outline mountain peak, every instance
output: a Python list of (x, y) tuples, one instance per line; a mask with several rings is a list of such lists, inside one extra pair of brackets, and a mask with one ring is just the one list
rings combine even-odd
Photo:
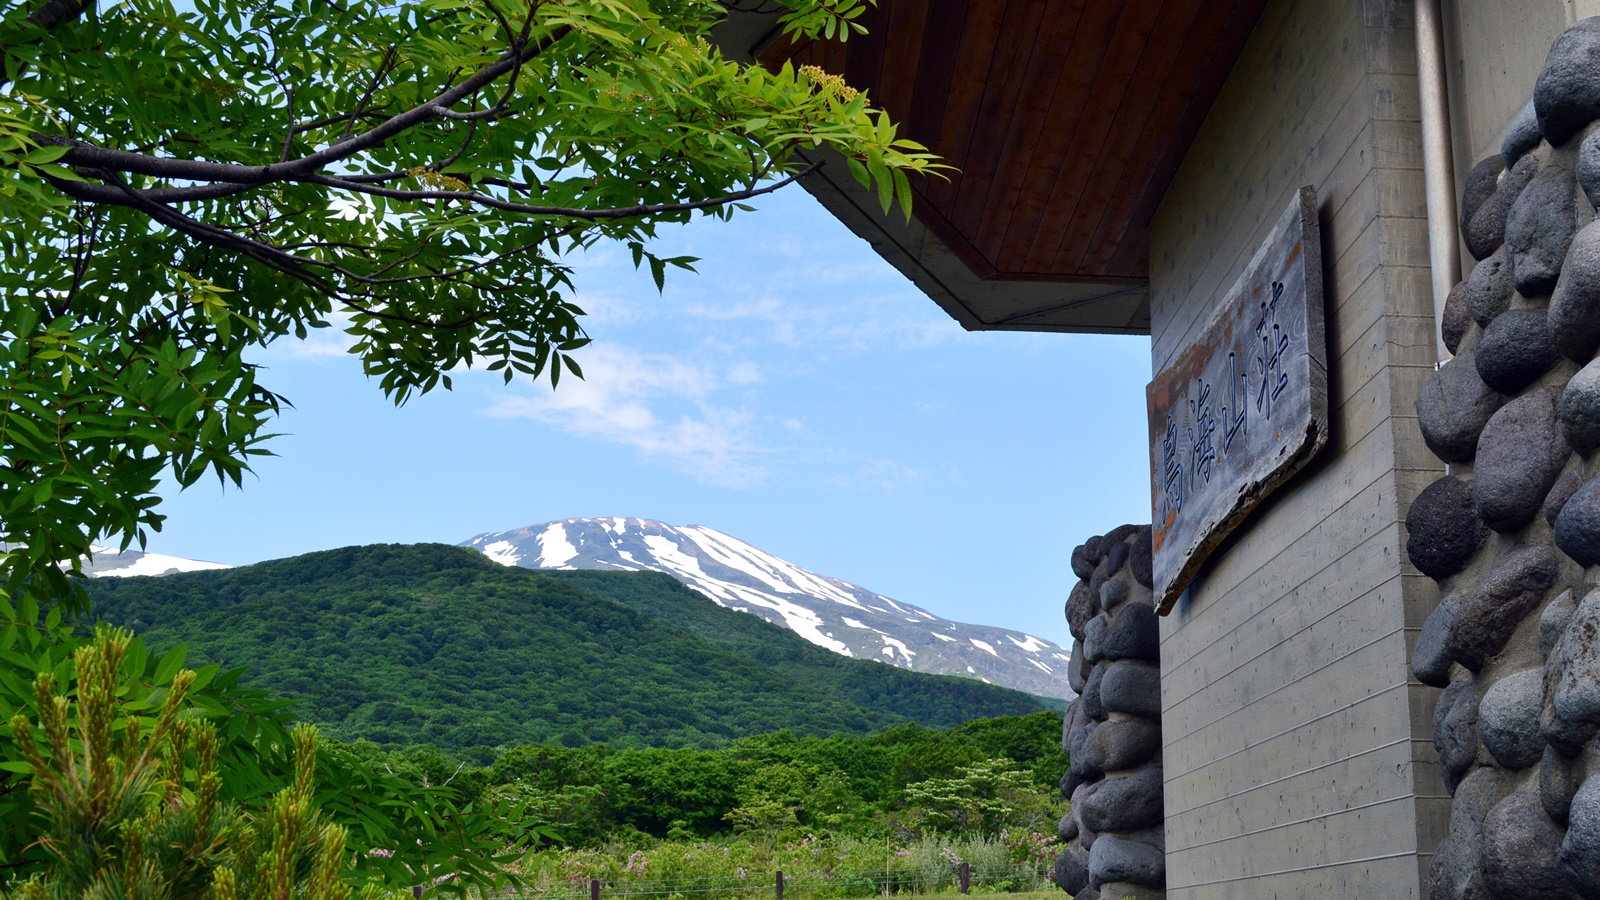
[(475, 537), (462, 543), (502, 564), (530, 568), (665, 572), (724, 607), (756, 615), (789, 629), (810, 642), (846, 656), (869, 658), (904, 668), (944, 674), (959, 674), (1044, 696), (1067, 698), (1074, 696), (1066, 676), (1070, 651), (1045, 639), (1001, 628), (955, 622), (844, 581), (814, 573), (715, 529), (700, 525), (675, 526), (646, 518), (610, 517), (562, 519)]

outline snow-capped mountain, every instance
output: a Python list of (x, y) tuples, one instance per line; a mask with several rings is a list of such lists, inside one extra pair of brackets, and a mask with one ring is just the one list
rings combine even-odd
[(1073, 698), (1066, 674), (1071, 650), (1034, 636), (996, 627), (957, 623), (840, 580), (813, 573), (711, 528), (694, 525), (679, 527), (637, 517), (557, 520), (506, 532), (482, 534), (462, 543), (498, 562), (528, 568), (662, 571), (727, 608), (758, 615), (834, 652), (926, 672), (965, 675), (1042, 696)]
[(85, 561), (83, 571), (91, 577), (153, 576), (195, 571), (232, 568), (224, 564), (194, 560), (160, 554), (142, 552), (131, 550), (120, 552), (110, 547), (92, 546), (92, 558)]

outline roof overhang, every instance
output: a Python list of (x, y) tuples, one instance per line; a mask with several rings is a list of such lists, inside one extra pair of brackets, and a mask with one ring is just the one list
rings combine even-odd
[(869, 31), (848, 40), (792, 43), (776, 27), (776, 12), (733, 11), (712, 35), (727, 55), (747, 62), (815, 64), (865, 91), (902, 126), (901, 134), (930, 148), (960, 170), (948, 180), (914, 180), (914, 214), (909, 224), (896, 210), (885, 216), (876, 197), (853, 180), (843, 160), (829, 153), (807, 159), (824, 165), (801, 182), (824, 206), (968, 329), (1149, 334), (1147, 225), (1264, 5), (1263, 0), (879, 0), (860, 19)]

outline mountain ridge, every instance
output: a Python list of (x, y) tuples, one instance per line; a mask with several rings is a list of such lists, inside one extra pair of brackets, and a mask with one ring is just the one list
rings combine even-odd
[(1075, 696), (1068, 682), (1069, 649), (1028, 633), (944, 619), (920, 607), (891, 599), (849, 582), (812, 572), (715, 529), (700, 525), (674, 526), (654, 520), (629, 517), (557, 519), (508, 531), (483, 533), (461, 543), (504, 565), (543, 570), (663, 571), (725, 608), (754, 615), (783, 626), (816, 645), (846, 656), (872, 659), (915, 671), (971, 677), (1041, 696), (1067, 700)]
[[(931, 727), (951, 727), (973, 718), (1023, 714), (1049, 708), (1041, 699), (996, 686), (866, 664), (815, 647), (787, 631), (707, 603), (667, 576), (655, 573), (546, 573), (496, 565), (478, 553), (448, 544), (355, 546), (230, 569), (161, 576), (91, 579), (87, 584), (94, 607), (106, 621), (135, 628), (157, 652), (187, 643), (191, 662), (249, 667), (251, 684), (300, 701), (302, 714), (336, 738), (392, 745), (427, 743), (459, 751), (524, 744), (605, 742), (617, 746), (715, 746), (740, 737), (788, 728), (802, 735), (865, 734), (912, 720)], [(580, 582), (591, 575), (610, 580), (608, 598)]]

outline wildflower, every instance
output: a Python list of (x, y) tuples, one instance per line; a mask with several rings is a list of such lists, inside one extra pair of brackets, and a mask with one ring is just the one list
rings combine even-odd
[(816, 65), (802, 65), (799, 70), (802, 76), (808, 81), (822, 94), (838, 96), (846, 102), (852, 101), (859, 95), (859, 91), (849, 86), (841, 76), (831, 74)]

